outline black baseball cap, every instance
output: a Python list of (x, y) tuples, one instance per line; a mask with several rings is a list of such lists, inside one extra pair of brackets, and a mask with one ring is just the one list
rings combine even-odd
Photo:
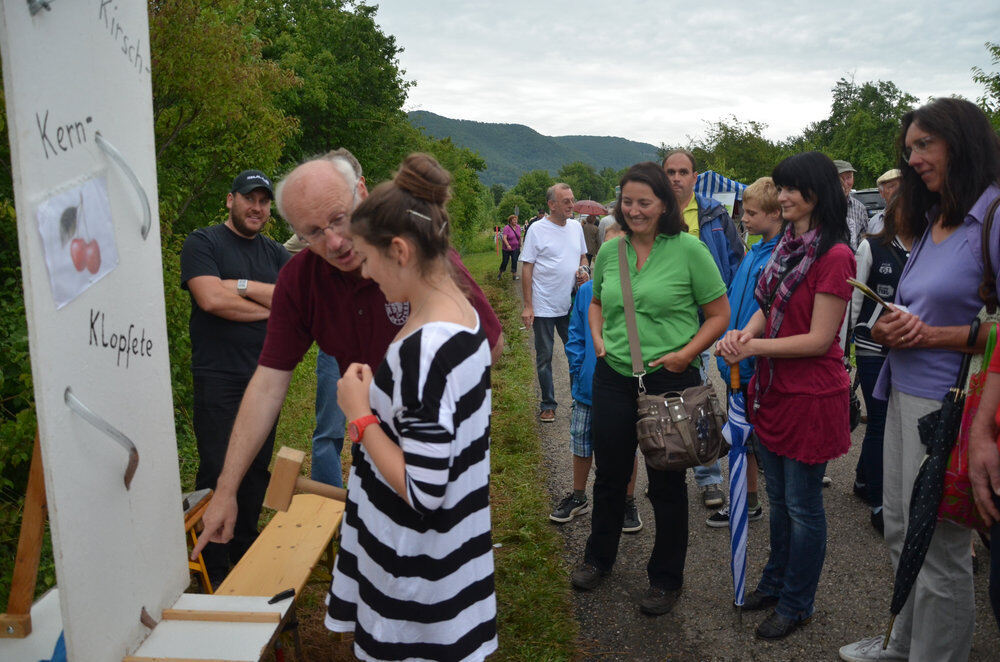
[(257, 189), (262, 189), (266, 190), (269, 196), (273, 199), (274, 195), (271, 181), (263, 172), (256, 170), (245, 170), (237, 175), (232, 184), (231, 192), (245, 195), (250, 192)]

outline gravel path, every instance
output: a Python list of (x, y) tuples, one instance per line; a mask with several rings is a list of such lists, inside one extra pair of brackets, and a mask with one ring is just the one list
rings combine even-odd
[[(690, 539), (683, 592), (672, 613), (654, 619), (640, 613), (637, 603), (647, 587), (645, 568), (652, 544), (652, 510), (643, 496), (646, 485), (645, 471), (640, 469), (636, 489), (638, 508), (646, 528), (635, 535), (623, 535), (616, 566), (599, 588), (589, 592), (573, 591), (574, 607), (580, 623), (582, 656), (588, 660), (837, 660), (839, 646), (885, 631), (892, 588), (892, 573), (886, 546), (869, 523), (867, 506), (852, 494), (852, 481), (865, 426), (858, 426), (849, 454), (830, 463), (827, 472), (834, 484), (824, 492), (829, 531), (827, 553), (812, 622), (784, 640), (774, 643), (755, 639), (753, 630), (766, 613), (745, 613), (740, 625), (732, 605), (728, 529), (709, 529), (703, 520), (713, 512), (703, 507), (692, 474), (688, 474), (690, 509)], [(539, 424), (548, 470), (547, 485), (553, 507), (571, 487), (571, 457), (569, 446), (570, 391), (567, 365), (561, 342), (557, 340), (552, 364), (559, 407), (555, 424)], [(1000, 639), (987, 597), (988, 554), (977, 541), (982, 570), (976, 574), (977, 627), (970, 661), (1000, 660)], [(761, 485), (765, 518), (750, 525), (748, 591), (756, 585), (768, 553), (767, 502)], [(589, 513), (559, 527), (564, 536), (567, 573), (581, 558), (591, 522)], [(721, 395), (725, 391), (713, 367), (715, 385)], [(591, 495), (593, 471), (587, 488)], [(724, 468), (724, 485), (729, 477)]]

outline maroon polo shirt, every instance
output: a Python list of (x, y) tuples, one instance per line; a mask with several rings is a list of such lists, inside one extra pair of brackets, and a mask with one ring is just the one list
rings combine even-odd
[[(390, 343), (408, 318), (409, 303), (388, 303), (375, 281), (361, 278), (359, 272), (348, 273), (336, 268), (311, 251), (303, 250), (286, 263), (280, 273), (274, 290), (266, 337), (258, 362), (262, 366), (285, 371), (293, 370), (308, 350), (314, 340), (325, 353), (336, 358), (342, 373), (353, 362), (366, 363), (374, 369), (380, 364)], [(478, 315), (491, 347), (495, 346), (501, 333), (501, 325), (481, 290), (453, 249), (449, 255)]]

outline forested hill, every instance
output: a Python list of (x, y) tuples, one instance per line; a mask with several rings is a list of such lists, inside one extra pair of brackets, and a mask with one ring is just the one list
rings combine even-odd
[(480, 180), (487, 186), (498, 183), (511, 188), (524, 172), (542, 169), (554, 174), (564, 165), (578, 161), (591, 165), (597, 170), (607, 167), (618, 170), (638, 162), (657, 159), (657, 149), (654, 145), (632, 141), (617, 137), (579, 136), (545, 136), (524, 125), (488, 123), (447, 118), (427, 111), (410, 111), (408, 115), (410, 123), (437, 139), (449, 138), (458, 145), (475, 151), (487, 162), (487, 169), (480, 173)]

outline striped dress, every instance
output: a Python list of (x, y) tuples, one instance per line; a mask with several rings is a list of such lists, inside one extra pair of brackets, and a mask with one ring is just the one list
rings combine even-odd
[(406, 467), (406, 490), (411, 506), (392, 489), (360, 445), (354, 445), (340, 549), (327, 602), (326, 626), (333, 631), (354, 632), (355, 654), (363, 660), (481, 660), (496, 649), (496, 609), (489, 501), (489, 457), (491, 404), (489, 344), (480, 324), (475, 330), (452, 323), (434, 322), (391, 344), (371, 383), (370, 402), (384, 432), (403, 450)]

